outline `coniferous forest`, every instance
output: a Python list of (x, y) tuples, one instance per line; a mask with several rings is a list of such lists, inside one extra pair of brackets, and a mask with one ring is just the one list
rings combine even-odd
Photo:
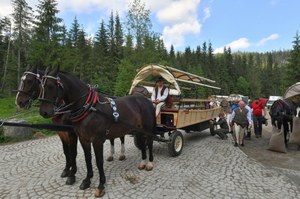
[(12, 0), (13, 13), (0, 19), (0, 95), (7, 96), (13, 96), (18, 87), (18, 83), (22, 74), (29, 65), (37, 66), (42, 71), (48, 66), (60, 65), (62, 70), (76, 75), (88, 83), (97, 84), (100, 91), (106, 94), (120, 96), (126, 95), (138, 68), (151, 63), (167, 65), (215, 80), (217, 85), (222, 89), (214, 94), (221, 95), (228, 95), (232, 93), (237, 93), (253, 97), (267, 97), (271, 95), (283, 95), (286, 88), (300, 80), (300, 39), (297, 30), (290, 30), (295, 32), (295, 37), (291, 39), (292, 49), (284, 51), (275, 51), (262, 53), (254, 52), (238, 52), (232, 53), (230, 48), (225, 48), (222, 54), (213, 54), (213, 43), (204, 41), (194, 49), (187, 46), (183, 52), (175, 52), (173, 45), (168, 51), (161, 39), (159, 33), (153, 32), (150, 17), (151, 11), (146, 9), (140, 0), (134, 0), (130, 6), (125, 18), (122, 22), (117, 12), (112, 11), (108, 21), (103, 20), (98, 25), (98, 29), (93, 38), (89, 36), (82, 27), (75, 15), (72, 24), (64, 24), (64, 20), (58, 17), (57, 0), (39, 0), (35, 8), (30, 8), (25, 0)]

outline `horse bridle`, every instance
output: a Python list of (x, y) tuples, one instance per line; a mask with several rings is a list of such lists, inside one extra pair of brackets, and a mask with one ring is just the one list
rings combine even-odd
[[(83, 98), (87, 96), (89, 93), (89, 92), (85, 94), (78, 99), (68, 104), (65, 104), (65, 103), (61, 98), (59, 95), (59, 90), (63, 91), (64, 89), (63, 83), (61, 82), (59, 76), (55, 77), (48, 75), (44, 75), (46, 76), (43, 76), (41, 84), (41, 89), (39, 97), (39, 101), (44, 101), (44, 102), (52, 104), (54, 107), (55, 116), (56, 115), (60, 115), (61, 114), (68, 113), (72, 112), (72, 110), (68, 110), (69, 107), (75, 104)], [(45, 86), (47, 79), (51, 79), (56, 81), (57, 88), (56, 91), (56, 99), (54, 100), (46, 99), (45, 96)]]
[[(27, 72), (24, 72), (22, 77), (21, 78), (20, 84), (19, 86), (17, 96), (20, 93), (24, 94), (28, 96), (29, 96), (29, 104), (30, 104), (38, 97), (35, 97), (36, 93), (36, 90), (34, 88), (36, 84), (40, 84), (42, 80), (40, 74), (31, 72), (29, 71), (25, 71)], [(24, 89), (24, 81), (26, 80), (27, 76), (28, 75), (32, 75), (36, 78), (34, 79), (38, 82), (35, 82), (31, 85), (30, 90), (29, 88), (26, 92)]]
[(57, 107), (58, 105), (59, 107), (59, 100), (60, 102), (59, 95), (59, 89), (56, 89), (56, 99), (54, 100), (46, 99), (45, 96), (45, 84), (47, 80), (47, 79), (51, 79), (55, 80), (58, 86), (55, 88), (59, 88), (63, 89), (63, 84), (61, 82), (59, 77), (58, 76), (56, 77), (51, 76), (47, 75), (43, 76), (41, 83), (41, 88), (40, 93), (38, 99), (39, 101), (43, 101), (49, 103), (50, 103)]

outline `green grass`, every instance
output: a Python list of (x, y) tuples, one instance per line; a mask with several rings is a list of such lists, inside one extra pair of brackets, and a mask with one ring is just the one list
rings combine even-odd
[[(15, 104), (15, 99), (16, 98), (13, 97), (9, 98), (0, 98), (0, 120), (4, 121), (10, 119), (16, 118), (17, 119), (23, 120), (27, 123), (51, 123), (50, 119), (45, 119), (40, 116), (39, 113), (39, 108), (37, 107), (32, 107), (28, 110), (24, 110), (18, 109), (16, 105)], [(15, 141), (9, 138), (8, 138), (3, 135), (3, 127), (0, 127), (0, 143), (5, 143)], [(38, 132), (37, 131), (41, 132), (46, 135), (53, 135), (57, 133), (51, 131), (38, 129), (33, 129), (34, 132)]]

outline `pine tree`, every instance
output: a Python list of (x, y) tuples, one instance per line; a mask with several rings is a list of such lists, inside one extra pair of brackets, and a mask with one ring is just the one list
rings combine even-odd
[(129, 10), (127, 14), (127, 26), (129, 34), (133, 36), (136, 41), (136, 43), (137, 49), (141, 48), (143, 43), (146, 36), (149, 36), (151, 31), (152, 25), (150, 18), (150, 10), (145, 8), (145, 3), (142, 3), (141, 0), (134, 0), (132, 4), (130, 4)]
[(286, 75), (286, 80), (285, 84), (287, 88), (288, 87), (300, 81), (300, 37), (297, 30), (296, 36), (294, 37), (295, 39), (293, 42), (293, 48), (288, 59), (288, 63), (286, 69), (287, 74)]
[(36, 25), (30, 56), (33, 63), (40, 65), (45, 65), (52, 64), (56, 63), (59, 59), (59, 43), (61, 39), (62, 35), (62, 27), (61, 25), (62, 19), (56, 16), (60, 12), (57, 8), (57, 4), (56, 0), (39, 0), (39, 4), (37, 6), (37, 14), (35, 23)]
[(28, 47), (31, 39), (31, 35), (33, 19), (33, 11), (31, 7), (29, 6), (25, 0), (13, 0), (12, 3), (13, 9), (13, 13), (12, 15), (14, 24), (13, 31), (14, 38), (17, 51), (17, 66), (18, 64), (17, 71), (17, 81), (18, 83), (20, 79), (21, 69), (26, 67), (26, 60), (23, 60), (23, 63), (21, 63), (21, 56), (26, 54), (26, 50)]

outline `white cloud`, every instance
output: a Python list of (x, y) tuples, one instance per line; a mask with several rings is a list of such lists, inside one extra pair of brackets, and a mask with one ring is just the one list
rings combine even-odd
[(160, 22), (168, 24), (175, 24), (193, 20), (197, 19), (197, 7), (200, 2), (200, 0), (180, 0), (176, 1), (172, 1), (168, 6), (164, 7), (157, 11), (157, 17)]
[(262, 46), (266, 44), (267, 42), (278, 39), (279, 38), (279, 34), (275, 33), (276, 34), (273, 34), (267, 37), (260, 40), (257, 44), (257, 46)]
[(240, 38), (222, 47), (216, 48), (214, 51), (214, 53), (223, 53), (223, 51), (225, 47), (228, 48), (229, 48), (229, 46), (232, 51), (236, 51), (242, 49), (248, 48), (250, 45), (250, 44), (247, 38)]
[(149, 3), (150, 7), (153, 7), (156, 12), (156, 16), (158, 20), (164, 27), (162, 33), (162, 38), (168, 50), (172, 44), (176, 48), (185, 47), (185, 37), (190, 34), (199, 34), (201, 29), (201, 25), (198, 19), (197, 9), (200, 3), (200, 0), (176, 0), (178, 1), (170, 0), (162, 1), (154, 0), (153, 3)]
[(195, 34), (199, 32), (200, 32), (201, 26), (197, 21), (194, 21), (194, 23), (183, 23), (177, 24), (170, 26), (166, 26), (163, 31), (162, 37), (166, 46), (167, 46), (169, 49), (172, 44), (175, 48), (184, 46), (185, 42), (185, 41), (184, 37), (188, 34), (192, 33)]
[(12, 12), (11, 2), (9, 0), (7, 1), (1, 2), (0, 11), (0, 17), (3, 18), (4, 16), (9, 17), (9, 16)]
[(207, 8), (204, 9), (204, 14), (203, 21), (204, 21), (210, 17), (211, 15), (210, 10), (211, 9), (207, 7)]
[(70, 11), (70, 10), (76, 13), (88, 13), (92, 11), (99, 10), (99, 11), (104, 10), (108, 13), (112, 12), (111, 11), (111, 10), (120, 12), (121, 13), (128, 9), (129, 2), (132, 2), (129, 0), (115, 0), (111, 1), (103, 0), (57, 0), (58, 4), (58, 9), (61, 11)]

